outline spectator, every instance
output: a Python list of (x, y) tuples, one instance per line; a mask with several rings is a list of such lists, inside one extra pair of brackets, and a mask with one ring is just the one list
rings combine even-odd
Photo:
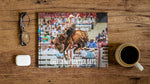
[(101, 36), (100, 32), (97, 37), (97, 40), (100, 39)]
[(48, 23), (47, 26), (46, 26), (49, 31), (50, 31), (50, 25)]
[(99, 48), (101, 48), (103, 44), (103, 37), (100, 37), (100, 39), (98, 41)]
[(62, 20), (59, 16), (58, 21), (59, 22), (57, 23), (62, 24)]
[(56, 28), (54, 27), (52, 27), (52, 32), (55, 32), (56, 30)]
[(83, 21), (83, 24), (88, 24), (89, 23), (87, 19), (86, 20), (86, 16)]
[(54, 36), (53, 38), (52, 33), (49, 33), (49, 34), (51, 38), (51, 42), (54, 38)]
[(38, 32), (40, 35), (41, 31), (40, 26), (38, 29)]
[(90, 49), (87, 54), (86, 57), (88, 59), (92, 59), (94, 56), (92, 52), (94, 50)]
[(40, 52), (42, 52), (42, 49), (40, 45), (38, 48), (39, 53)]
[(63, 16), (62, 19), (62, 24), (65, 24), (66, 20)]
[(41, 42), (42, 38), (39, 33), (38, 35), (38, 41)]
[(94, 20), (92, 16), (91, 16), (89, 20), (89, 24), (91, 25), (91, 29), (94, 29)]
[(56, 56), (58, 59), (63, 59), (64, 57), (64, 53), (62, 53), (58, 52)]
[(45, 32), (43, 37), (42, 38), (43, 43), (44, 42), (48, 42), (50, 39), (50, 37), (48, 37), (46, 32)]
[(93, 58), (96, 58), (96, 55), (94, 51), (95, 51), (94, 47), (92, 50), (93, 56)]
[(89, 48), (96, 48), (98, 46), (96, 44), (93, 40), (92, 38), (89, 43)]
[(50, 24), (52, 25), (57, 21), (52, 17), (50, 21), (51, 21)]
[(55, 27), (53, 27), (52, 30), (52, 36), (54, 36), (55, 32), (57, 32)]
[(66, 66), (63, 64), (64, 54), (59, 52), (56, 54), (56, 56), (58, 59), (62, 59), (60, 60), (58, 60), (58, 63), (57, 65), (60, 69), (61, 66), (64, 67)]
[(105, 36), (103, 39), (103, 43), (108, 43), (106, 40)]
[(99, 42), (103, 42), (103, 37), (100, 37)]
[(61, 30), (63, 34), (65, 31), (65, 26), (66, 25), (62, 24), (62, 27)]
[(57, 32), (60, 33), (61, 33), (61, 26), (59, 24), (57, 27)]
[(82, 24), (82, 20), (81, 17), (79, 17), (76, 22), (76, 24)]
[(54, 22), (55, 27), (56, 29), (59, 24), (57, 19), (55, 23)]
[(49, 35), (49, 31), (47, 27), (46, 26), (44, 31), (48, 34), (46, 35)]
[(108, 34), (108, 27), (106, 27), (106, 30), (105, 28), (106, 31), (107, 36)]
[(40, 32), (41, 32), (45, 31), (43, 29), (43, 25), (41, 25)]
[(67, 20), (64, 27), (65, 27), (66, 30), (69, 26), (69, 21)]
[(46, 20), (47, 19), (43, 18), (43, 25), (44, 25), (48, 24), (46, 22)]
[(56, 38), (58, 34), (56, 30), (54, 33), (53, 31), (53, 37)]
[(81, 56), (84, 57), (86, 57), (87, 54), (86, 47), (84, 47), (81, 52)]
[(48, 26), (51, 22), (49, 19), (47, 22), (47, 24)]
[(101, 35), (102, 37), (106, 37), (105, 31), (103, 29)]

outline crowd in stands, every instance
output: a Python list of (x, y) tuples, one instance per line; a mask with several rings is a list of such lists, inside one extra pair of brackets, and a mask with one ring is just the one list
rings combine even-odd
[[(87, 17), (80, 17), (80, 14), (78, 14), (75, 16), (71, 14), (71, 15), (68, 16), (70, 17), (66, 17), (50, 18), (40, 18), (39, 23), (39, 27), (38, 31), (39, 35), (39, 42), (47, 42), (51, 43), (52, 40), (57, 37), (60, 33), (64, 33), (65, 32), (69, 29), (72, 24), (81, 25), (91, 25), (91, 29), (94, 29), (94, 25), (95, 19), (94, 20), (93, 16)], [(77, 29), (80, 30), (80, 27)]]
[[(65, 17), (51, 18), (40, 18), (39, 22), (40, 22), (39, 24), (38, 35), (39, 33), (38, 40), (40, 43), (47, 43), (49, 44), (45, 46), (48, 46), (48, 52), (49, 50), (54, 48), (53, 44), (51, 43), (59, 34), (64, 33), (68, 30), (71, 24), (82, 25), (91, 25), (91, 29), (94, 29), (94, 24), (95, 20), (92, 16), (88, 17), (80, 17), (80, 16), (78, 13), (76, 16), (70, 15), (69, 17)], [(107, 41), (108, 35), (107, 26), (106, 29), (99, 33), (97, 37), (94, 38), (96, 39), (91, 39), (86, 43), (86, 48), (85, 47), (84, 49), (80, 50), (80, 54), (85, 58), (93, 58), (95, 57), (94, 50), (95, 49), (91, 50), (89, 50), (85, 49), (88, 48), (98, 48), (99, 46), (98, 42), (99, 43), (108, 43)], [(62, 53), (58, 53), (57, 57), (60, 58), (64, 58), (63, 54)], [(80, 30), (80, 28), (77, 29)], [(41, 47), (40, 48), (41, 50)]]
[(88, 41), (87, 43), (87, 47), (90, 48), (97, 48), (98, 47), (98, 43), (103, 43), (101, 44), (107, 45), (108, 43), (108, 35), (107, 26), (105, 30), (101, 30), (103, 31), (99, 33), (97, 37), (96, 36), (94, 41), (94, 39), (90, 39), (89, 43)]

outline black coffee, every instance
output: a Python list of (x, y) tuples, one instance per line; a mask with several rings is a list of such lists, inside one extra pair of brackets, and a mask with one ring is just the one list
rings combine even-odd
[(124, 62), (128, 64), (132, 64), (136, 62), (138, 60), (139, 54), (139, 53), (136, 48), (135, 48), (131, 46), (128, 46), (124, 48), (123, 49), (121, 52), (121, 58)]

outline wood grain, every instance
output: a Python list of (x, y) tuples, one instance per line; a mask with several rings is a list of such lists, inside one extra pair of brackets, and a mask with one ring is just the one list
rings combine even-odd
[[(150, 0), (31, 0), (0, 0), (0, 83), (3, 84), (61, 84), (116, 84), (150, 84), (150, 37)], [(108, 69), (99, 68), (101, 69), (93, 68), (72, 68), (42, 69), (37, 67), (37, 13), (40, 12), (108, 12), (108, 17), (109, 39), (109, 65)], [(114, 56), (115, 50), (121, 43), (132, 43), (136, 45), (140, 49), (141, 53), (141, 58), (140, 63), (144, 66), (145, 70), (143, 72), (139, 72), (135, 67), (131, 68), (126, 68), (122, 67), (115, 61)], [(19, 42), (19, 29), (18, 25), (19, 17), (19, 12), (28, 12), (31, 19), (31, 22), (26, 31), (29, 31), (31, 36), (31, 41), (29, 45), (25, 47), (22, 47)], [(15, 65), (15, 57), (19, 54), (27, 54), (31, 55), (32, 61), (31, 66), (27, 67), (19, 67)]]

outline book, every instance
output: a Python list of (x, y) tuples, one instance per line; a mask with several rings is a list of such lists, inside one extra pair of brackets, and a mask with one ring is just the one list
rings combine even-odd
[(107, 68), (108, 66), (108, 35), (107, 18), (107, 13), (94, 13), (96, 12), (89, 13), (83, 12), (85, 13), (78, 12), (70, 13), (72, 12), (62, 13), (49, 13), (45, 12), (47, 13), (38, 13), (38, 67), (41, 68), (64, 68), (75, 67), (79, 68), (86, 67), (86, 68), (91, 67), (103, 67)]

